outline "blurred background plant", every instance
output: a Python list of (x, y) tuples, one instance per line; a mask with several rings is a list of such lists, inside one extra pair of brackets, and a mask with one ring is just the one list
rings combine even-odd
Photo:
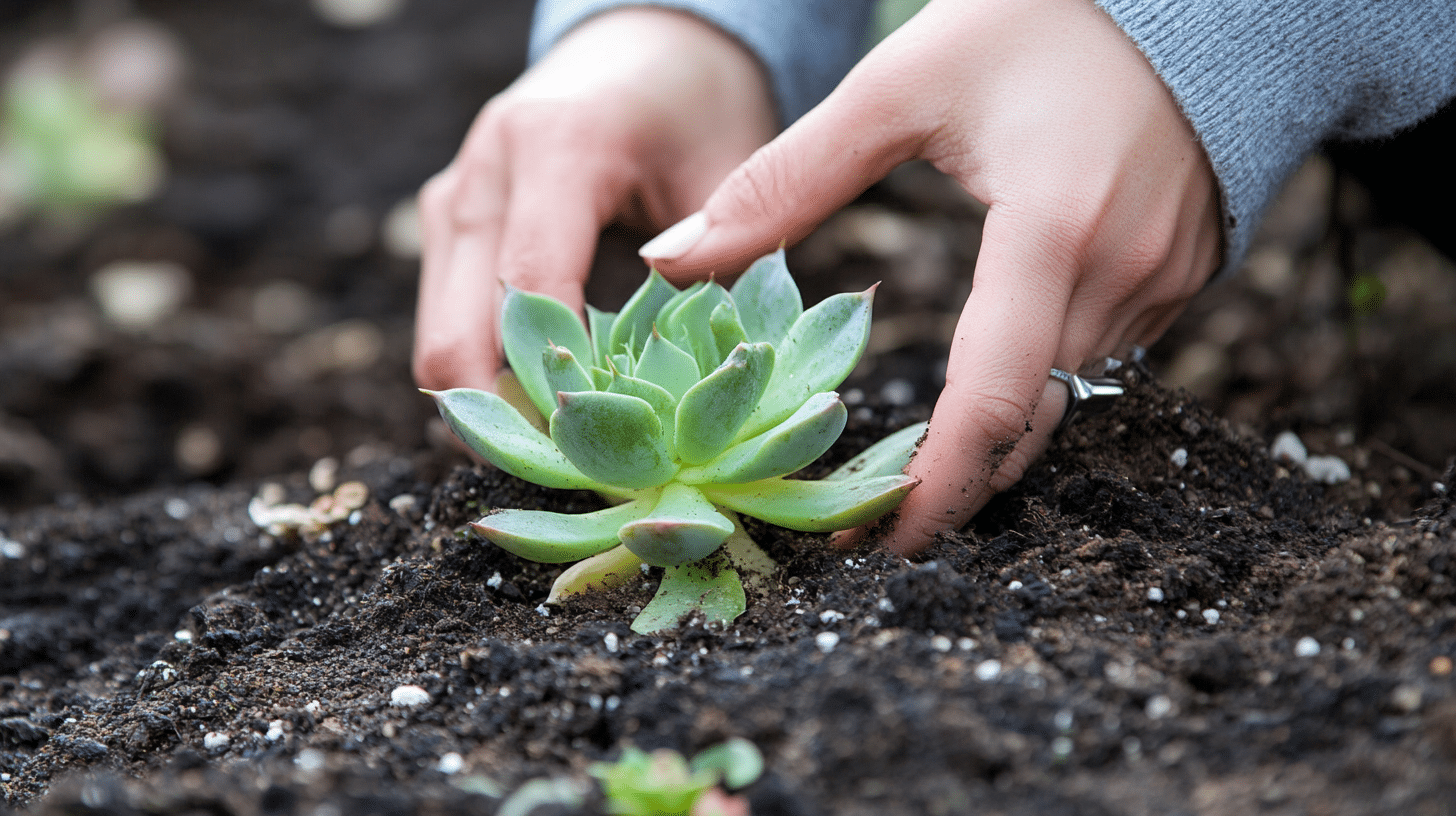
[(166, 172), (156, 114), (179, 90), (185, 65), (181, 47), (168, 30), (134, 17), (103, 27), (83, 38), (44, 40), (30, 47), (7, 72), (0, 106), (0, 226), (34, 215), (62, 219), (85, 217), (114, 205), (144, 201), (158, 190)]

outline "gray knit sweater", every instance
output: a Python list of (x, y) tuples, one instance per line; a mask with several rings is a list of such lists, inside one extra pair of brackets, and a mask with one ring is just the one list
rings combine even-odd
[[(1240, 263), (1263, 211), (1285, 180), (1311, 151), (1330, 139), (1374, 139), (1408, 128), (1456, 96), (1456, 0), (1096, 0), (1140, 47), (1175, 96), (1206, 149), (1223, 191), (1227, 271)], [(592, 15), (621, 5), (663, 5), (695, 13), (741, 40), (767, 67), (783, 122), (791, 122), (827, 95), (860, 55), (873, 1), (863, 0), (539, 0), (531, 44), (533, 61), (570, 28)]]

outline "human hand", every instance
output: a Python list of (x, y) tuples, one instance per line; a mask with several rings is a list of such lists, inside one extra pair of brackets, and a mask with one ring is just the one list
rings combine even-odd
[(664, 274), (679, 279), (742, 266), (783, 241), (800, 239), (827, 216), (906, 159), (926, 158), (989, 207), (972, 290), (955, 328), (944, 389), (935, 407), (927, 437), (907, 470), (923, 481), (902, 503), (887, 545), (904, 555), (928, 547), (936, 532), (961, 526), (995, 493), (1015, 483), (1046, 446), (1067, 402), (1065, 385), (1048, 377), (1052, 366), (1068, 371), (1156, 340), (1203, 284), (1219, 261), (1221, 238), (1215, 181), (1206, 156), (1171, 95), (1134, 43), (1090, 0), (936, 0), (868, 55), (824, 102), (738, 168), (694, 215), (642, 248)]
[(600, 229), (614, 218), (634, 219), (659, 228), (694, 210), (733, 168), (772, 137), (778, 125), (766, 78), (756, 61), (736, 40), (692, 16), (660, 9), (629, 8), (602, 14), (578, 26), (515, 83), (483, 107), (452, 164), (427, 183), (420, 194), (423, 240), (422, 272), (417, 310), (414, 376), (424, 388), (472, 387), (491, 390), (503, 361), (499, 335), (501, 282), (553, 297), (581, 310), (584, 287)]

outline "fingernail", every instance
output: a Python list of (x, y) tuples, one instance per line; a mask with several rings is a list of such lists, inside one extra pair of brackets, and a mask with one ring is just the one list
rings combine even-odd
[(639, 255), (647, 259), (673, 260), (681, 256), (691, 249), (705, 234), (708, 225), (705, 213), (698, 211), (676, 223), (642, 246), (639, 250)]

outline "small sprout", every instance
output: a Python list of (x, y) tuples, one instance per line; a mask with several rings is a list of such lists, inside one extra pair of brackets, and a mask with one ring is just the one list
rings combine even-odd
[[(670, 749), (660, 749), (647, 753), (629, 745), (615, 763), (596, 763), (589, 768), (589, 773), (601, 782), (607, 799), (609, 812), (623, 816), (683, 816), (696, 811), (695, 806), (721, 784), (734, 790), (749, 785), (761, 775), (764, 765), (762, 754), (754, 744), (742, 738), (733, 738), (721, 744), (706, 749), (689, 762), (679, 753)], [(708, 798), (714, 802), (722, 802), (722, 796)]]
[(614, 503), (607, 509), (575, 515), (525, 509), (498, 509), (472, 526), (487, 539), (518, 556), (544, 563), (581, 562), (558, 577), (548, 604), (590, 588), (620, 587), (644, 564), (665, 569), (656, 595), (631, 625), (639, 634), (668, 630), (689, 613), (720, 624), (732, 620), (746, 609), (745, 581), (762, 590), (776, 565), (749, 537), (737, 519), (740, 513), (798, 531), (829, 532), (862, 525), (893, 509), (917, 481), (901, 473), (925, 427), (923, 423), (893, 434), (820, 482), (785, 479), (825, 453), (845, 428), (848, 412), (835, 390), (857, 363), (868, 341), (873, 291), (836, 295), (805, 311), (781, 250), (756, 262), (730, 290), (710, 281), (679, 291), (654, 271), (618, 314), (588, 308), (586, 325), (565, 305), (543, 296), (508, 288), (502, 314), (503, 345), (519, 386), (517, 399), (470, 389), (430, 392), (450, 428), (471, 448), (505, 472), (549, 488), (593, 489)]

